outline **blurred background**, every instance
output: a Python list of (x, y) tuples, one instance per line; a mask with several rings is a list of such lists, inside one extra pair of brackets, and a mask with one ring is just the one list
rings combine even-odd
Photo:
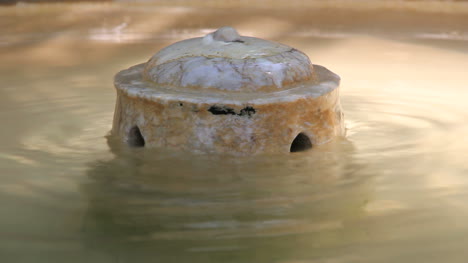
[[(0, 262), (279, 262), (283, 263), (400, 262), (466, 262), (468, 238), (468, 139), (468, 85), (468, 1), (424, 1), (334, 0), (328, 1), (274, 0), (73, 1), (6, 1), (0, 8)], [(226, 25), (235, 27), (241, 34), (281, 42), (305, 52), (314, 64), (323, 65), (341, 76), (341, 97), (347, 130), (347, 136), (298, 154), (246, 157), (195, 155), (160, 149), (130, 148), (109, 135), (115, 103), (114, 76), (118, 71), (146, 61), (161, 48), (186, 38), (199, 37)]]

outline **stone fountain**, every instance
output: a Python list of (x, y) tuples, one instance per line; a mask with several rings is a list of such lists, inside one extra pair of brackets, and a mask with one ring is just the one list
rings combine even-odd
[(322, 66), (312, 64), (306, 54), (289, 46), (253, 37), (241, 36), (232, 27), (224, 27), (203, 37), (189, 39), (175, 43), (159, 51), (148, 62), (131, 67), (118, 73), (115, 78), (117, 97), (112, 133), (131, 146), (158, 147), (201, 153), (229, 153), (240, 154), (285, 153), (302, 151), (327, 142), (345, 132), (339, 96), (340, 77)]

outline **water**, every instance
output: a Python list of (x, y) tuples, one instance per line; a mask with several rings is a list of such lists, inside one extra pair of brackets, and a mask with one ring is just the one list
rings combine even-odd
[[(273, 1), (276, 5), (232, 9), (230, 2), (197, 8), (189, 4), (159, 7), (151, 3), (55, 4), (0, 7), (0, 262), (276, 262), (280, 263), (397, 262), (466, 262), (468, 238), (468, 202), (467, 124), (468, 12), (464, 3), (440, 2), (436, 3), (402, 2), (355, 6), (349, 10), (332, 5), (299, 7), (285, 7)], [(154, 149), (131, 149), (107, 136), (111, 126), (115, 99), (112, 78), (117, 71), (146, 60), (159, 49), (180, 39), (201, 35), (226, 24), (236, 26), (241, 33), (279, 41), (305, 51), (316, 64), (325, 65), (342, 77), (342, 99), (348, 135), (308, 152), (288, 155), (245, 157), (194, 155)], [(420, 5), (417, 13), (413, 5)]]

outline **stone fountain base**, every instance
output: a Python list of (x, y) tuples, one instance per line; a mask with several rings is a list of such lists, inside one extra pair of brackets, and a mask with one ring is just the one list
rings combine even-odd
[(146, 64), (141, 64), (118, 73), (115, 79), (115, 85), (117, 89), (117, 100), (112, 133), (132, 146), (165, 147), (178, 150), (206, 153), (232, 153), (247, 154), (270, 153), (285, 153), (305, 150), (315, 145), (323, 144), (336, 136), (343, 135), (345, 131), (339, 97), (339, 77), (322, 66), (314, 65), (315, 79), (309, 83), (303, 83), (294, 87), (276, 92), (261, 94), (244, 93), (234, 94), (220, 94), (202, 90), (190, 91), (164, 88), (164, 86), (150, 84), (144, 80), (140, 80)]

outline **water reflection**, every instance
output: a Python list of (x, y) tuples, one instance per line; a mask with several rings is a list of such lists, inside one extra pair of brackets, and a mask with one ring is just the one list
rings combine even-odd
[(137, 259), (141, 262), (150, 262), (155, 257), (163, 261), (171, 260), (197, 262), (217, 261), (244, 262), (271, 260), (285, 262), (294, 258), (319, 258), (325, 254), (321, 251), (324, 245), (336, 246), (361, 234), (343, 226), (361, 217), (364, 208), (372, 197), (371, 177), (362, 172), (365, 165), (353, 159), (354, 147), (351, 142), (342, 139), (307, 152), (285, 156), (244, 157), (187, 155), (155, 150), (130, 148), (109, 137), (108, 142), (115, 156), (113, 160), (93, 162), (88, 173), (89, 180), (80, 188), (89, 201), (84, 222), (85, 242), (87, 247), (101, 250), (125, 262)]

